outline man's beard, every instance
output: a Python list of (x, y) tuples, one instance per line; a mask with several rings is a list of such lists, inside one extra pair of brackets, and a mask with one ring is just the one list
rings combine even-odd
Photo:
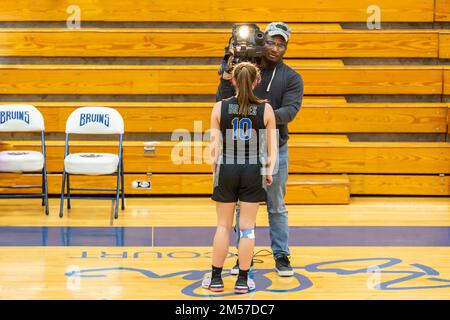
[(268, 69), (274, 69), (274, 68), (279, 61), (279, 60), (275, 62), (275, 61), (268, 60), (265, 56), (262, 59), (261, 66), (261, 70)]

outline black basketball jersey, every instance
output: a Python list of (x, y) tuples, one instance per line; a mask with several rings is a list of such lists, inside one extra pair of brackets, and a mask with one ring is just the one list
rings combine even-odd
[(229, 164), (259, 164), (263, 156), (259, 151), (265, 151), (265, 130), (264, 119), (265, 103), (250, 106), (247, 117), (239, 113), (239, 107), (236, 96), (222, 100), (220, 128), (222, 133), (223, 144), (222, 155), (222, 163)]

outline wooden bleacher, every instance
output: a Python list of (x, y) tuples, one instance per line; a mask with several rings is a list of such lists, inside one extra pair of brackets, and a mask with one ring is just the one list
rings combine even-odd
[[(0, 65), (0, 73), (2, 77), (0, 84), (0, 94), (132, 94), (214, 94), (217, 88), (217, 65), (98, 65)], [(291, 67), (302, 75), (305, 85), (304, 93), (308, 95), (377, 94), (412, 94), (439, 95), (443, 93), (443, 87), (449, 88), (449, 78), (444, 79), (448, 83), (444, 84), (443, 66), (347, 66), (337, 65), (337, 61), (315, 61), (313, 66), (306, 61), (286, 61)]]
[[(315, 98), (306, 96), (304, 100), (298, 117), (289, 126), (290, 133), (354, 133), (358, 132), (375, 133), (447, 133), (448, 103), (346, 103), (344, 98), (320, 97)], [(210, 112), (213, 103), (205, 102), (190, 103), (186, 102), (57, 102), (25, 102), (24, 103), (35, 105), (43, 114), (45, 119), (52, 119), (46, 126), (47, 132), (64, 132), (66, 119), (75, 108), (82, 106), (103, 106), (116, 108), (126, 120), (126, 131), (130, 133), (160, 133), (171, 132), (177, 129), (186, 129), (191, 131), (195, 129), (195, 121), (201, 121), (201, 131), (209, 130)]]
[[(298, 181), (307, 179), (306, 184), (313, 182), (317, 179), (323, 183), (324, 178), (336, 179), (340, 179), (344, 176), (348, 177), (350, 182), (352, 194), (365, 195), (387, 195), (391, 194), (400, 195), (450, 195), (449, 186), (449, 176), (427, 175), (389, 175), (375, 174), (367, 175), (359, 174), (341, 175), (337, 174), (325, 175), (290, 174), (290, 184), (296, 184)], [(126, 174), (125, 179), (126, 193), (135, 195), (138, 194), (144, 195), (177, 194), (185, 195), (190, 194), (210, 194), (212, 185), (211, 174)], [(23, 175), (12, 174), (8, 175), (2, 175), (0, 182), (3, 186), (6, 181), (12, 181), (18, 185), (29, 183), (33, 184), (33, 180), (29, 181), (30, 177), (37, 182), (40, 176), (31, 174)], [(92, 181), (89, 177), (77, 176), (73, 176), (74, 183), (96, 184), (99, 187), (111, 185), (115, 183), (113, 177), (105, 177), (99, 186), (99, 181)], [(53, 183), (50, 183), (50, 193), (57, 194), (60, 192), (61, 182), (61, 174), (49, 174)], [(141, 189), (131, 189), (131, 182), (135, 180), (146, 180), (149, 179), (153, 182), (151, 190)], [(6, 192), (9, 190), (0, 188), (1, 192)], [(195, 184), (195, 190), (191, 188)]]
[(449, 22), (450, 20), (450, 1), (448, 0), (436, 0), (435, 19), (435, 21), (442, 22)]
[[(394, 194), (450, 195), (448, 176), (438, 176), (450, 173), (450, 145), (446, 143), (412, 143), (408, 142), (396, 143), (364, 143), (348, 142), (343, 136), (318, 136), (308, 137), (304, 136), (290, 140), (290, 171), (288, 187), (288, 203), (320, 203), (327, 199), (327, 203), (347, 203), (350, 194), (388, 194), (395, 188)], [(172, 148), (175, 143), (163, 142), (156, 146), (155, 155), (144, 155), (144, 143), (131, 142), (125, 144), (126, 191), (130, 194), (208, 194), (211, 189), (211, 177), (208, 173), (209, 165), (202, 164), (174, 165), (170, 159)], [(63, 152), (63, 142), (48, 142), (49, 172), (61, 172)], [(81, 151), (114, 152), (116, 145), (102, 142), (82, 142), (83, 147), (79, 146), (72, 148), (73, 152)], [(13, 174), (0, 176), (0, 185), (13, 182), (19, 184), (31, 177), (39, 180), (39, 175), (18, 175)], [(86, 177), (73, 177), (73, 185), (80, 183), (96, 184), (100, 188), (113, 183), (113, 177), (103, 179), (100, 183)], [(60, 193), (61, 175), (52, 173), (50, 177), (50, 193)], [(135, 180), (150, 180), (153, 187), (149, 190), (131, 189), (131, 183)], [(40, 145), (36, 142), (14, 142), (12, 146), (16, 149), (32, 149), (37, 150)], [(201, 153), (206, 144), (198, 144), (197, 151), (191, 150), (192, 160), (196, 152)], [(139, 172), (152, 172), (151, 177)], [(11, 191), (0, 189), (3, 193)], [(191, 188), (195, 184), (195, 191)]]
[[(325, 175), (290, 174), (287, 189), (287, 203), (348, 203), (348, 197), (342, 196), (342, 192), (349, 186), (348, 194), (355, 195), (435, 195), (450, 196), (450, 181), (449, 176), (427, 175), (412, 175), (398, 174), (394, 175), (372, 174), (368, 175), (360, 174), (341, 174)], [(127, 194), (146, 196), (151, 195), (190, 195), (194, 194), (207, 195), (211, 193), (212, 187), (211, 174), (125, 174), (125, 190)], [(107, 187), (115, 184), (114, 177), (105, 177), (100, 181), (81, 176), (74, 176), (70, 182), (75, 187), (94, 187)], [(27, 175), (8, 174), (0, 176), (0, 186), (7, 183), (18, 184), (38, 184), (40, 180), (40, 175), (27, 174)], [(49, 192), (53, 194), (59, 194), (61, 186), (61, 174), (49, 174)], [(152, 189), (133, 189), (131, 185), (133, 181), (152, 181)], [(5, 190), (0, 187), (0, 192), (4, 193), (11, 192), (10, 188)], [(307, 187), (300, 192), (290, 190), (298, 190), (302, 186)], [(325, 186), (333, 186), (332, 192)], [(325, 194), (319, 190), (323, 190), (328, 193)]]
[(450, 95), (450, 67), (447, 66), (444, 70), (444, 85), (443, 94), (446, 95)]
[(440, 34), (439, 43), (440, 43), (439, 50), (439, 57), (442, 59), (450, 59), (450, 31), (445, 31)]
[[(155, 195), (210, 195), (212, 188), (211, 174), (155, 174), (151, 175), (141, 174), (125, 174), (125, 194), (142, 196)], [(286, 202), (290, 204), (295, 204), (308, 203), (312, 204), (321, 203), (348, 204), (350, 195), (348, 178), (344, 175), (290, 175), (287, 187), (287, 195)], [(1, 186), (7, 183), (14, 185), (33, 183), (39, 184), (41, 178), (39, 175), (29, 174), (25, 175), (9, 174), (0, 176), (0, 192), (5, 193), (12, 193), (11, 189), (2, 189)], [(114, 177), (104, 177), (100, 181), (84, 176), (73, 176), (71, 179), (71, 185), (75, 188), (80, 187), (87, 188), (85, 187), (101, 188), (110, 186), (115, 184)], [(61, 190), (61, 174), (48, 174), (49, 188), (50, 194), (59, 194)], [(152, 185), (151, 189), (133, 189), (131, 186), (133, 181), (151, 181)], [(80, 194), (80, 191), (73, 191), (73, 194)], [(104, 193), (98, 191), (94, 193)], [(195, 185), (195, 189), (191, 186)], [(32, 190), (26, 192), (32, 192)]]
[(448, 175), (444, 176), (432, 175), (403, 175), (399, 174), (391, 175), (367, 175), (353, 174), (349, 176), (351, 188), (351, 194), (356, 195), (420, 195), (433, 196), (437, 195), (444, 196), (449, 196), (450, 192), (449, 188), (450, 184), (450, 179)]
[[(367, 173), (376, 174), (380, 173), (419, 174), (450, 174), (450, 144), (443, 142), (346, 142), (341, 139), (335, 140), (331, 135), (329, 138), (323, 137), (317, 140), (310, 137), (303, 140), (296, 140), (294, 136), (289, 142), (290, 154), (289, 173)], [(125, 172), (132, 173), (148, 172), (157, 173), (210, 173), (210, 166), (206, 163), (202, 163), (203, 152), (208, 143), (185, 143), (188, 148), (185, 152), (174, 150), (174, 146), (181, 146), (179, 142), (167, 141), (162, 141), (155, 147), (155, 151), (150, 153), (144, 153), (145, 142), (130, 141), (124, 143), (124, 158)], [(64, 141), (47, 141), (47, 164), (49, 172), (62, 172), (64, 149)], [(101, 141), (74, 141), (70, 152), (117, 152), (117, 143)], [(15, 150), (39, 150), (40, 144), (36, 141), (9, 141)], [(172, 161), (172, 155), (179, 155), (191, 162), (187, 164), (177, 164)]]
[(0, 141), (0, 152), (3, 151), (9, 150), (11, 147), (11, 146), (8, 142), (2, 141)]
[(450, 106), (449, 106), (447, 118), (447, 140), (448, 142), (448, 137), (450, 136), (448, 136), (450, 133)]
[[(372, 0), (342, 0), (338, 1), (330, 0), (285, 1), (282, 6), (275, 2), (268, 0), (261, 0), (252, 3), (244, 2), (227, 2), (219, 0), (201, 1), (196, 2), (194, 7), (191, 2), (180, 0), (167, 1), (163, 0), (123, 0), (119, 1), (103, 0), (79, 0), (75, 3), (68, 0), (55, 1), (51, 0), (3, 0), (0, 15), (0, 21), (67, 21), (67, 7), (75, 4), (82, 8), (83, 21), (131, 21), (208, 22), (220, 22), (224, 21), (247, 22), (251, 16), (253, 21), (270, 22), (275, 12), (279, 21), (294, 22), (367, 22), (367, 8), (375, 3)], [(383, 22), (434, 22), (434, 0), (378, 0), (376, 4), (383, 10)], [(448, 21), (448, 0), (437, 0), (438, 16), (441, 21)]]
[[(224, 44), (230, 37), (230, 29), (206, 28), (87, 28), (72, 30), (65, 28), (9, 28), (0, 30), (0, 56), (68, 57), (222, 57)], [(291, 26), (293, 35), (285, 58), (380, 58), (384, 57), (393, 58), (449, 58), (449, 33), (439, 29), (363, 30), (342, 29), (339, 24), (318, 24), (305, 26), (295, 24)]]

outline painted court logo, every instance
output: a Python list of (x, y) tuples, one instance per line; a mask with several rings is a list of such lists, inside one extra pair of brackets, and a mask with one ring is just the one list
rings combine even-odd
[[(294, 267), (295, 272), (288, 287), (282, 289), (272, 286), (271, 274), (275, 273), (273, 269), (255, 269), (254, 279), (256, 283), (256, 289), (252, 294), (256, 292), (269, 292), (276, 293), (299, 292), (314, 287), (313, 281), (308, 276), (316, 273), (335, 275), (346, 278), (357, 275), (365, 275), (374, 268), (382, 275), (384, 279), (379, 278), (373, 284), (371, 289), (387, 291), (421, 290), (450, 288), (450, 279), (440, 278), (440, 273), (431, 267), (417, 263), (404, 265), (402, 259), (383, 257), (377, 258), (368, 258), (328, 261), (315, 263), (303, 266)], [(159, 274), (150, 270), (128, 267), (112, 267), (110, 268), (80, 269), (65, 273), (66, 277), (78, 279), (85, 278), (89, 279), (106, 277), (112, 273), (121, 272), (129, 272), (136, 273), (148, 278), (164, 280), (170, 278), (180, 278), (188, 281), (188, 285), (181, 289), (181, 293), (190, 297), (217, 297), (234, 296), (234, 293), (227, 293), (213, 294), (207, 290), (202, 288), (202, 281), (204, 277), (211, 270), (184, 270), (177, 272), (165, 274)], [(230, 273), (224, 272), (223, 277), (231, 277)]]
[(81, 113), (80, 116), (80, 124), (79, 122), (80, 127), (87, 125), (85, 124), (94, 123), (99, 123), (104, 125), (107, 127), (111, 126), (110, 125), (110, 121), (109, 114), (97, 114), (85, 113)]
[(24, 123), (30, 124), (30, 118), (29, 111), (0, 111), (0, 124), (3, 124), (11, 120), (16, 120), (26, 122)]

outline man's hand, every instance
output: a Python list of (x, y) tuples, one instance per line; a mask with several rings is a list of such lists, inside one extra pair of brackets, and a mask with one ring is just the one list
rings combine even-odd
[(234, 66), (233, 62), (234, 58), (233, 54), (232, 56), (231, 54), (227, 62), (227, 65), (229, 69), (229, 72), (224, 72), (222, 76), (223, 79), (226, 80), (231, 80), (232, 78), (232, 71)]
[(273, 182), (273, 178), (272, 175), (267, 175), (268, 176), (265, 176), (266, 183), (269, 187)]

